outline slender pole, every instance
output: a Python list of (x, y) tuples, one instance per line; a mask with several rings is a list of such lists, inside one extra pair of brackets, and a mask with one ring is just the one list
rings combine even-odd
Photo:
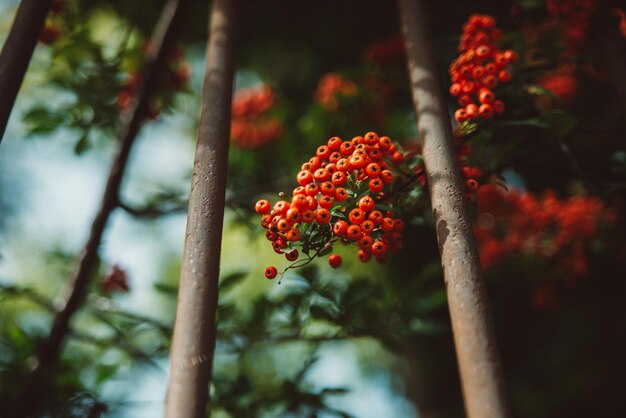
[(455, 157), (452, 132), (442, 81), (436, 61), (434, 48), (427, 26), (425, 0), (398, 0), (401, 21), (406, 45), (412, 92), (426, 169), (448, 297), (449, 308), (467, 415), (471, 418), (498, 418), (511, 416), (490, 312), (488, 307), (486, 291), (481, 275), (478, 254), (467, 210), (464, 191)]
[(131, 150), (141, 126), (149, 113), (149, 106), (152, 94), (156, 89), (161, 71), (165, 65), (168, 56), (173, 49), (181, 23), (184, 7), (190, 2), (187, 0), (170, 0), (165, 6), (156, 28), (153, 40), (156, 47), (149, 54), (138, 93), (130, 110), (124, 116), (126, 120), (119, 139), (120, 147), (112, 165), (98, 212), (92, 224), (88, 240), (79, 259), (78, 264), (68, 284), (61, 308), (55, 314), (50, 332), (46, 338), (42, 340), (38, 348), (35, 366), (22, 387), (16, 399), (14, 417), (28, 413), (28, 409), (36, 404), (31, 399), (39, 392), (47, 373), (56, 363), (69, 330), (70, 322), (85, 301), (88, 288), (98, 261), (98, 252), (103, 234), (111, 214), (118, 205), (119, 192)]
[(218, 285), (226, 184), (234, 62), (234, 18), (236, 5), (234, 0), (214, 0), (210, 18), (210, 32), (201, 112), (188, 211), (187, 226), (171, 355), (170, 376), (165, 412), (166, 418), (195, 418), (206, 417), (216, 335), (216, 314), (218, 299)]
[(39, 37), (52, 1), (48, 0), (22, 0), (17, 10), (12, 27), (0, 53), (0, 142), (2, 141), (13, 106)]

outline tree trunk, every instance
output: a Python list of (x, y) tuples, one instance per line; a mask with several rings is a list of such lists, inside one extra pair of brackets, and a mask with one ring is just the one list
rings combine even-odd
[(22, 0), (19, 6), (11, 29), (0, 54), (0, 111), (0, 142), (2, 141), (13, 106), (41, 32), (51, 4), (51, 0)]
[(218, 286), (227, 171), (234, 64), (234, 0), (215, 0), (210, 19), (210, 33), (200, 121), (188, 212), (187, 227), (171, 355), (170, 376), (165, 416), (169, 418), (198, 418), (206, 416), (208, 398), (216, 336), (216, 315), (218, 299)]
[(429, 187), (448, 298), (449, 307), (467, 415), (471, 418), (498, 418), (511, 416), (505, 389), (500, 360), (485, 288), (481, 275), (478, 254), (467, 210), (464, 189), (457, 164), (450, 121), (442, 82), (434, 53), (434, 47), (427, 28), (425, 0), (398, 0), (401, 20), (407, 50), (408, 68)]

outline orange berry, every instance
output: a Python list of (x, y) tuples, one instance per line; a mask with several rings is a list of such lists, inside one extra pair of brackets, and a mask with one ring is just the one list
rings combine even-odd
[(255, 205), (255, 211), (260, 214), (266, 214), (270, 212), (271, 208), (270, 202), (267, 200), (263, 199), (258, 201)]
[(268, 266), (267, 268), (266, 266), (264, 273), (265, 277), (271, 280), (272, 279), (274, 279), (277, 275), (277, 271), (276, 267), (272, 266)]
[(482, 104), (479, 109), (479, 113), (481, 118), (487, 119), (491, 118), (493, 116), (494, 110), (493, 112), (493, 107), (489, 104)]
[(300, 240), (301, 236), (300, 230), (293, 228), (295, 229), (290, 229), (285, 235), (285, 236), (287, 240), (292, 242)]
[(348, 223), (342, 220), (339, 220), (334, 224), (333, 229), (333, 233), (338, 236), (344, 236), (347, 232), (349, 227)]
[(345, 201), (348, 196), (348, 195), (347, 191), (343, 188), (340, 187), (335, 189), (335, 201), (340, 202), (341, 202)]
[(333, 268), (337, 268), (341, 266), (342, 264), (342, 257), (337, 254), (331, 254), (328, 259), (329, 265)]
[(362, 235), (362, 231), (360, 226), (358, 225), (350, 225), (348, 228), (347, 233), (347, 237), (350, 239), (355, 240), (359, 239)]
[(331, 216), (330, 212), (326, 209), (324, 208), (320, 208), (315, 211), (315, 218), (317, 222), (317, 223), (322, 225), (327, 224), (330, 222)]

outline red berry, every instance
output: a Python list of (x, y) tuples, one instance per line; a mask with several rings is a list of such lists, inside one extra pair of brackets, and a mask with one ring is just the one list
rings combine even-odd
[(376, 226), (374, 222), (370, 220), (365, 220), (361, 225), (362, 231), (367, 234), (371, 233), (375, 228), (375, 226)]
[(352, 225), (348, 227), (347, 236), (350, 239), (355, 240), (359, 239), (362, 235), (362, 231), (359, 225)]
[(315, 218), (315, 216), (312, 210), (307, 210), (301, 214), (301, 221), (305, 223), (311, 223)]
[(326, 209), (330, 209), (333, 205), (334, 201), (333, 197), (326, 195), (324, 195), (319, 198), (318, 202), (320, 207)]
[(495, 97), (492, 91), (488, 89), (481, 89), (479, 93), (479, 99), (480, 103), (485, 104), (492, 104), (495, 99)]
[(264, 273), (266, 278), (270, 279), (274, 279), (277, 275), (278, 272), (277, 271), (276, 267), (272, 266), (268, 266), (267, 268), (266, 266)]
[(384, 184), (382, 180), (378, 178), (377, 178), (370, 180), (369, 185), (368, 185), (371, 192), (376, 193), (380, 192), (383, 190)]
[(343, 188), (340, 187), (335, 189), (335, 201), (337, 202), (341, 202), (345, 201), (348, 196), (348, 195), (347, 191)]
[(349, 226), (348, 223), (342, 220), (339, 220), (334, 224), (333, 229), (333, 233), (338, 236), (342, 236), (346, 234)]
[(358, 200), (358, 206), (361, 210), (365, 212), (369, 212), (373, 210), (374, 209), (375, 203), (373, 199), (369, 196), (365, 196)]
[(390, 170), (383, 170), (381, 174), (381, 179), (383, 180), (384, 184), (390, 184), (394, 179), (394, 175), (392, 171)]
[(314, 180), (313, 174), (311, 171), (307, 170), (303, 170), (298, 173), (297, 178), (298, 183), (302, 186), (306, 186)]
[(332, 175), (331, 180), (334, 185), (339, 186), (340, 186), (346, 183), (347, 179), (347, 178), (346, 174), (342, 171), (337, 171)]
[(285, 252), (285, 256), (288, 261), (295, 261), (299, 257), (299, 253), (297, 249), (295, 249), (290, 252), (286, 253)]
[(496, 100), (493, 104), (493, 109), (496, 114), (500, 114), (504, 111), (505, 107), (503, 102), (500, 100)]
[(450, 87), (449, 91), (450, 93), (453, 97), (457, 97), (461, 92), (461, 85), (458, 83), (453, 83)]
[(326, 209), (325, 208), (321, 208), (315, 211), (315, 218), (318, 223), (324, 225), (322, 224), (327, 224), (330, 222), (331, 216), (330, 212)]
[(371, 258), (371, 253), (367, 252), (366, 250), (360, 249), (357, 253), (359, 260), (364, 263), (368, 262)]
[(478, 111), (478, 107), (474, 104), (472, 103), (468, 105), (467, 105), (465, 109), (467, 117), (472, 120), (473, 120), (477, 119), (479, 115)]
[(62, 30), (58, 27), (53, 25), (45, 25), (40, 34), (39, 39), (42, 43), (46, 45), (50, 45), (56, 42), (60, 38), (62, 34)]
[(327, 159), (332, 151), (330, 149), (327, 145), (321, 145), (323, 146), (319, 146), (316, 152), (317, 157), (323, 160)]
[(366, 215), (364, 211), (359, 208), (354, 208), (356, 209), (351, 210), (349, 214), (349, 220), (354, 224), (361, 224), (366, 219)]
[(257, 202), (255, 206), (255, 211), (260, 214), (266, 214), (270, 212), (271, 208), (270, 202), (268, 200), (262, 199)]
[(290, 222), (295, 223), (299, 222), (299, 221), (301, 217), (300, 215), (300, 211), (296, 208), (295, 207), (291, 207), (286, 213), (285, 215), (286, 219)]
[(273, 214), (278, 215), (284, 214), (290, 208), (290, 204), (287, 202), (282, 200), (277, 202), (274, 206), (273, 210)]
[(301, 236), (301, 234), (299, 230), (295, 228), (288, 230), (285, 236), (288, 241), (294, 242), (300, 240)]
[(342, 141), (340, 137), (333, 137), (328, 140), (327, 145), (330, 150), (335, 151), (339, 149), (342, 143)]
[(392, 161), (396, 164), (401, 164), (405, 161), (405, 157), (404, 154), (398, 151), (396, 151), (392, 156)]
[(323, 182), (329, 179), (330, 178), (330, 174), (327, 170), (323, 168), (318, 168), (313, 174), (314, 179), (319, 182)]
[(498, 74), (498, 78), (501, 82), (506, 83), (510, 81), (511, 81), (512, 77), (510, 72), (507, 70), (501, 70)]
[(476, 191), (478, 188), (478, 182), (474, 179), (468, 179), (466, 182), (466, 187), (472, 191)]
[(489, 104), (482, 104), (479, 109), (479, 113), (481, 118), (487, 119), (491, 118), (493, 116), (494, 110), (493, 112), (493, 107)]
[(462, 123), (468, 120), (469, 118), (467, 113), (465, 109), (463, 108), (462, 108), (455, 111), (454, 117), (457, 122), (458, 123)]
[(331, 254), (328, 259), (329, 265), (333, 268), (337, 268), (341, 266), (342, 264), (342, 259), (340, 255), (336, 254)]
[(379, 176), (381, 171), (379, 164), (375, 163), (371, 163), (366, 167), (365, 171), (367, 175), (371, 178), (375, 178)]

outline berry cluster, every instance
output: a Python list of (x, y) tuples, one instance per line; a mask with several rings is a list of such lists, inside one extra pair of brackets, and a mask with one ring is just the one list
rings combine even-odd
[(481, 119), (489, 119), (495, 114), (501, 114), (504, 110), (504, 104), (501, 100), (497, 100), (493, 91), (500, 83), (509, 83), (512, 77), (509, 68), (518, 58), (517, 52), (510, 50), (501, 51), (496, 44), (503, 33), (495, 25), (495, 19), (487, 15), (472, 15), (463, 27), (463, 33), (460, 39), (459, 47), (460, 55), (449, 67), (452, 84), (449, 91), (452, 96), (457, 98), (457, 102), (460, 107), (455, 113), (455, 119), (459, 123)]
[(478, 218), (474, 231), (479, 247), (482, 265), (486, 268), (519, 254), (558, 263), (567, 272), (574, 275), (581, 275), (586, 272), (587, 262), (584, 250), (586, 243), (598, 233), (601, 226), (614, 223), (616, 219), (614, 210), (609, 209), (596, 197), (578, 196), (565, 200), (560, 200), (553, 191), (548, 190), (538, 197), (531, 193), (519, 191), (507, 191), (495, 185), (486, 185), (479, 189), (477, 197)]
[(563, 21), (564, 34), (569, 52), (576, 52), (586, 41), (589, 30), (589, 16), (595, 11), (596, 5), (596, 0), (548, 0), (547, 5), (548, 12), (552, 15), (559, 18)]
[(405, 51), (404, 40), (400, 37), (385, 41), (378, 41), (369, 46), (362, 54), (363, 61), (376, 63), (380, 65), (388, 65), (402, 60), (405, 56)]
[[(383, 199), (389, 197), (397, 175), (404, 175), (400, 168), (405, 162), (405, 155), (398, 150), (390, 138), (385, 136), (379, 137), (374, 131), (345, 141), (338, 137), (333, 137), (317, 149), (316, 155), (302, 165), (301, 170), (296, 177), (299, 186), (294, 189), (290, 200), (280, 200), (273, 205), (267, 200), (259, 200), (254, 209), (262, 216), (261, 224), (266, 230), (266, 235), (276, 253), (285, 254), (286, 259), (293, 262), (300, 258), (298, 248), (308, 257), (293, 264), (289, 268), (298, 267), (309, 262), (316, 257), (331, 253), (333, 243), (354, 244), (358, 247), (358, 258), (365, 263), (373, 257), (380, 263), (386, 262), (389, 251), (396, 252), (402, 249), (403, 241), (401, 232), (404, 228), (403, 222)], [(343, 264), (339, 254), (331, 254), (328, 259), (330, 266), (336, 268)], [(265, 271), (266, 278), (274, 278), (278, 273), (276, 267), (270, 266)]]
[(328, 73), (321, 78), (314, 94), (314, 98), (316, 102), (323, 106), (326, 110), (334, 112), (339, 109), (339, 101), (338, 97), (348, 97), (356, 95), (357, 91), (357, 87), (355, 83), (342, 77), (339, 73)]
[[(184, 90), (187, 88), (191, 73), (191, 68), (185, 58), (182, 48), (176, 47), (172, 52), (168, 58), (167, 73), (167, 86), (161, 90), (161, 96)], [(125, 111), (129, 108), (135, 95), (137, 94), (141, 80), (141, 76), (137, 70), (133, 70), (124, 77), (121, 88), (117, 96), (117, 106), (120, 111)], [(155, 99), (150, 103), (149, 114), (149, 119), (155, 119), (160, 115), (162, 106), (159, 99)], [(142, 48), (144, 55), (151, 54), (156, 47), (152, 41), (147, 41)]]
[(130, 288), (128, 282), (128, 276), (125, 270), (116, 264), (112, 266), (111, 272), (102, 278), (100, 285), (101, 288), (104, 293), (123, 292), (129, 292)]
[(255, 149), (278, 139), (282, 133), (283, 129), (282, 125), (279, 120), (269, 116), (268, 112), (275, 106), (275, 96), (270, 86), (266, 84), (263, 84), (253, 88), (241, 89), (237, 91), (233, 100), (232, 109), (231, 132), (231, 139), (236, 146), (242, 149)]
[[(567, 102), (575, 98), (578, 92), (578, 81), (576, 75), (576, 65), (569, 63), (561, 65), (554, 69), (543, 74), (536, 80), (536, 84), (560, 99)], [(543, 98), (546, 96), (540, 96)]]

